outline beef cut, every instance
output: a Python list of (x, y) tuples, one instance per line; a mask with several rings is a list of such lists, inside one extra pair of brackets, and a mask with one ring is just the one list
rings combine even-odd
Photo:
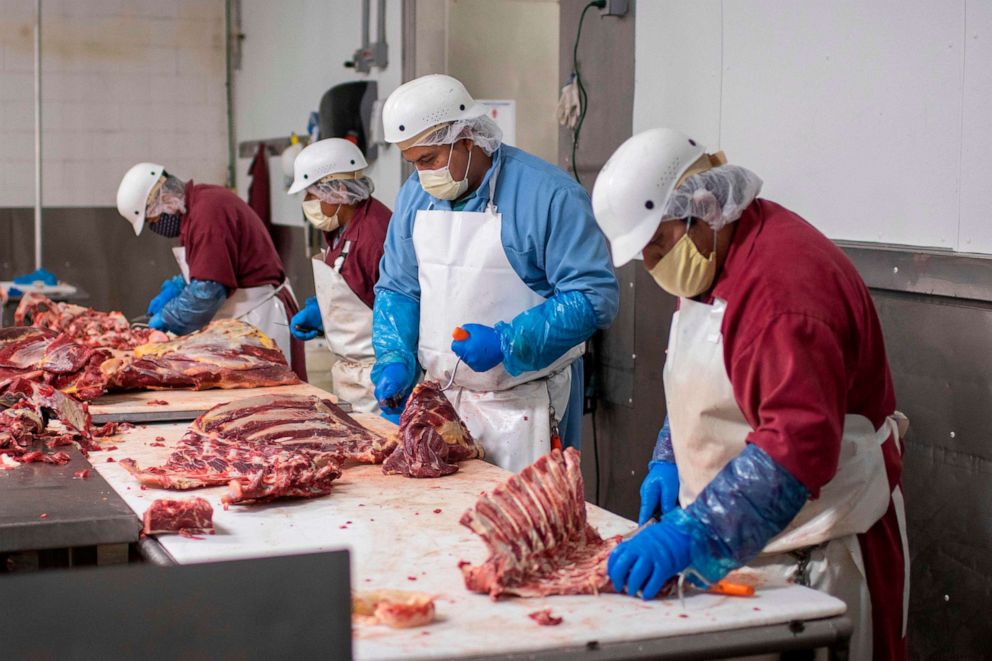
[(280, 497), (314, 497), (329, 494), (332, 481), (340, 477), (339, 464), (345, 460), (380, 463), (392, 448), (390, 442), (356, 423), (332, 403), (312, 396), (288, 396), (262, 395), (215, 406), (194, 421), (164, 465), (142, 469), (130, 458), (120, 462), (145, 486), (181, 490), (228, 484), (229, 492), (223, 499), (224, 504), (262, 502)]
[(110, 357), (110, 351), (86, 346), (74, 341), (69, 337), (48, 329), (37, 327), (9, 327), (0, 329), (0, 380), (17, 376), (30, 380), (51, 385), (82, 400), (92, 400), (105, 392), (105, 378), (100, 368), (104, 361)]
[(458, 469), (457, 462), (484, 457), (484, 451), (473, 439), (470, 432), (440, 388), (437, 381), (424, 381), (415, 387), (401, 415), (398, 436), (398, 445), (382, 466), (385, 474), (401, 474), (408, 477), (423, 478), (439, 477), (455, 473)]
[(22, 299), (15, 312), (14, 320), (16, 326), (38, 326), (63, 334), (75, 342), (89, 347), (128, 350), (145, 343), (165, 341), (169, 337), (162, 332), (149, 328), (132, 326), (120, 311), (105, 312), (65, 302), (56, 302), (36, 293), (28, 293)]
[(213, 520), (213, 508), (207, 500), (199, 497), (193, 497), (184, 499), (156, 499), (143, 514), (143, 533), (147, 535), (166, 533), (180, 533), (195, 534), (212, 533), (214, 529)]
[(495, 488), (491, 494), (483, 493), (474, 507), (463, 514), (459, 521), (482, 538), (491, 554), (483, 564), (474, 566), (465, 561), (459, 563), (467, 588), (473, 592), (488, 593), (494, 600), (504, 594), (528, 597), (569, 594), (596, 594), (609, 588), (606, 566), (609, 555), (622, 538), (617, 536), (604, 540), (587, 521), (579, 453), (571, 448), (564, 451), (554, 450)]
[(393, 628), (410, 628), (423, 626), (432, 622), (435, 617), (434, 596), (421, 592), (385, 589), (352, 593), (352, 614), (354, 623), (367, 625), (384, 624)]
[(237, 320), (227, 319), (212, 322), (201, 330), (170, 341), (146, 344), (106, 362), (102, 366), (111, 390), (215, 389), (235, 389), (298, 384), (300, 380), (289, 367), (283, 354), (274, 341), (253, 326)]
[[(86, 405), (62, 393), (51, 386), (17, 377), (0, 380), (0, 454), (20, 463), (39, 462), (62, 464), (69, 462), (69, 455), (53, 449), (78, 442), (83, 451), (96, 448), (90, 431), (91, 419)], [(62, 424), (63, 430), (56, 430), (48, 426), (49, 418), (57, 418)]]

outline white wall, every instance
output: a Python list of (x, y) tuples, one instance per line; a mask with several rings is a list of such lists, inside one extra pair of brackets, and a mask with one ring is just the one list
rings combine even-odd
[[(125, 170), (140, 160), (160, 161), (179, 176), (223, 184), (226, 177), (226, 104), (224, 88), (224, 0), (43, 0), (43, 203), (47, 206), (114, 206), (117, 186)], [(34, 0), (0, 0), (0, 206), (34, 206), (34, 97), (33, 50)]]
[[(343, 66), (361, 44), (361, 3), (356, 0), (242, 0), (243, 57), (240, 70), (235, 75), (235, 119), (237, 140), (242, 141), (288, 136), (292, 132), (305, 133), (309, 113), (318, 109), (321, 96), (330, 86), (347, 81), (373, 79), (378, 81), (379, 97), (384, 100), (401, 82), (402, 72), (401, 60), (402, 0), (387, 0), (386, 30), (389, 47), (389, 64), (383, 71), (375, 67), (370, 75), (359, 74)], [(378, 160), (367, 170), (376, 185), (375, 196), (391, 208), (401, 183), (400, 152), (394, 147), (380, 147)], [(299, 201), (286, 195), (283, 187), (280, 160), (273, 157), (270, 161), (273, 221), (289, 224), (302, 224)], [(238, 159), (238, 186), (241, 191), (247, 190), (249, 159)], [(375, 40), (376, 4), (373, 0), (370, 39)]]
[(516, 99), (516, 140), (515, 145), (551, 163), (557, 163), (559, 134), (555, 111), (561, 85), (558, 62), (559, 36), (559, 5), (554, 0), (450, 0), (447, 7), (446, 52), (447, 73), (461, 80), (476, 99)]
[(987, 222), (987, 195), (992, 166), (992, 4), (985, 0), (959, 0), (937, 3), (921, 0), (860, 1), (856, 0), (672, 0), (637, 4), (634, 131), (667, 124), (695, 135), (708, 146), (725, 148), (730, 159), (754, 170), (765, 180), (764, 195), (793, 208), (833, 238), (992, 253), (992, 223)]

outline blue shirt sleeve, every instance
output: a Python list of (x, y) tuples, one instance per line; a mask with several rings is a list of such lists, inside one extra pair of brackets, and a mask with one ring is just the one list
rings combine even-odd
[(180, 294), (168, 302), (159, 313), (168, 330), (180, 335), (184, 335), (198, 330), (210, 322), (227, 297), (227, 290), (225, 286), (217, 282), (206, 280), (197, 280), (193, 279), (183, 290)]

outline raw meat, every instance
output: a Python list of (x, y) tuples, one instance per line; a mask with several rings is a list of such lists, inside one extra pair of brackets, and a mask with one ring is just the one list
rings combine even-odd
[(118, 390), (209, 389), (214, 388), (231, 389), (298, 384), (300, 380), (287, 365), (285, 357), (273, 340), (251, 325), (232, 319), (213, 321), (200, 331), (166, 342), (146, 344), (104, 363), (102, 369), (108, 378), (110, 389)]
[(212, 522), (213, 508), (207, 500), (197, 497), (193, 497), (185, 499), (156, 499), (143, 514), (144, 534), (157, 534), (173, 532), (178, 533), (185, 531), (189, 533), (211, 533), (215, 530)]
[[(85, 405), (62, 393), (51, 386), (17, 377), (0, 381), (0, 454), (22, 463), (39, 461), (47, 463), (64, 464), (70, 460), (65, 452), (48, 452), (54, 448), (77, 442), (84, 451), (96, 448), (90, 430), (91, 418)], [(65, 429), (60, 431), (49, 428), (47, 423), (50, 417), (56, 417)]]
[(538, 624), (542, 626), (555, 626), (560, 625), (563, 621), (563, 617), (557, 617), (553, 615), (550, 608), (546, 609), (535, 611), (528, 614), (528, 617), (533, 620)]
[(36, 293), (28, 293), (22, 299), (15, 312), (14, 320), (16, 326), (38, 326), (63, 334), (75, 342), (89, 347), (125, 350), (150, 342), (160, 342), (169, 339), (164, 333), (148, 328), (132, 327), (121, 312), (104, 312), (64, 302), (56, 302)]
[(464, 561), (459, 563), (467, 589), (488, 594), (494, 599), (504, 594), (525, 597), (539, 597), (562, 594), (595, 594), (610, 588), (606, 568), (608, 556), (621, 539), (617, 536), (604, 540), (587, 521), (583, 485), (578, 452), (570, 447), (563, 452), (554, 450), (495, 488), (491, 494), (483, 493), (474, 507), (463, 514), (459, 521), (482, 538), (490, 554), (484, 564), (474, 566)]
[(395, 446), (395, 441), (386, 439), (360, 425), (331, 402), (314, 396), (269, 394), (247, 398), (216, 406), (204, 413), (192, 423), (191, 430), (203, 436), (233, 442), (243, 442), (250, 445), (263, 444), (287, 448), (298, 448), (336, 453), (343, 460), (351, 460), (363, 463), (381, 463)]
[(484, 451), (475, 441), (436, 381), (424, 381), (415, 387), (401, 416), (398, 435), (399, 444), (383, 465), (383, 472), (387, 474), (401, 474), (408, 477), (423, 478), (439, 477), (452, 474), (458, 470), (457, 462), (484, 457)]
[(340, 476), (339, 464), (346, 459), (371, 463), (381, 461), (391, 448), (386, 440), (357, 424), (330, 402), (311, 396), (286, 396), (262, 395), (216, 406), (197, 418), (164, 465), (141, 470), (131, 458), (120, 463), (145, 486), (182, 490), (227, 484), (230, 492), (223, 498), (224, 504), (261, 502), (280, 497), (312, 497), (325, 495), (331, 491), (331, 482)]
[(374, 590), (354, 593), (352, 601), (353, 617), (360, 624), (383, 624), (395, 628), (410, 628), (426, 625), (433, 621), (435, 614), (434, 600), (431, 595), (419, 592), (395, 590)]
[(69, 337), (44, 328), (31, 327), (0, 328), (0, 380), (15, 376), (50, 385), (83, 400), (94, 399), (105, 392), (105, 378), (100, 369), (101, 364), (112, 354), (107, 350), (88, 347), (73, 341)]

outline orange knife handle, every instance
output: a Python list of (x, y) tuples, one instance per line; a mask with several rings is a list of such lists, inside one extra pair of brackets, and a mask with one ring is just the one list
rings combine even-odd
[(463, 341), (468, 339), (471, 335), (463, 328), (459, 326), (454, 329), (452, 335), (453, 339), (457, 341)]
[(713, 584), (709, 587), (708, 592), (730, 596), (736, 596), (749, 597), (755, 595), (755, 590), (754, 586), (735, 583), (721, 580)]

